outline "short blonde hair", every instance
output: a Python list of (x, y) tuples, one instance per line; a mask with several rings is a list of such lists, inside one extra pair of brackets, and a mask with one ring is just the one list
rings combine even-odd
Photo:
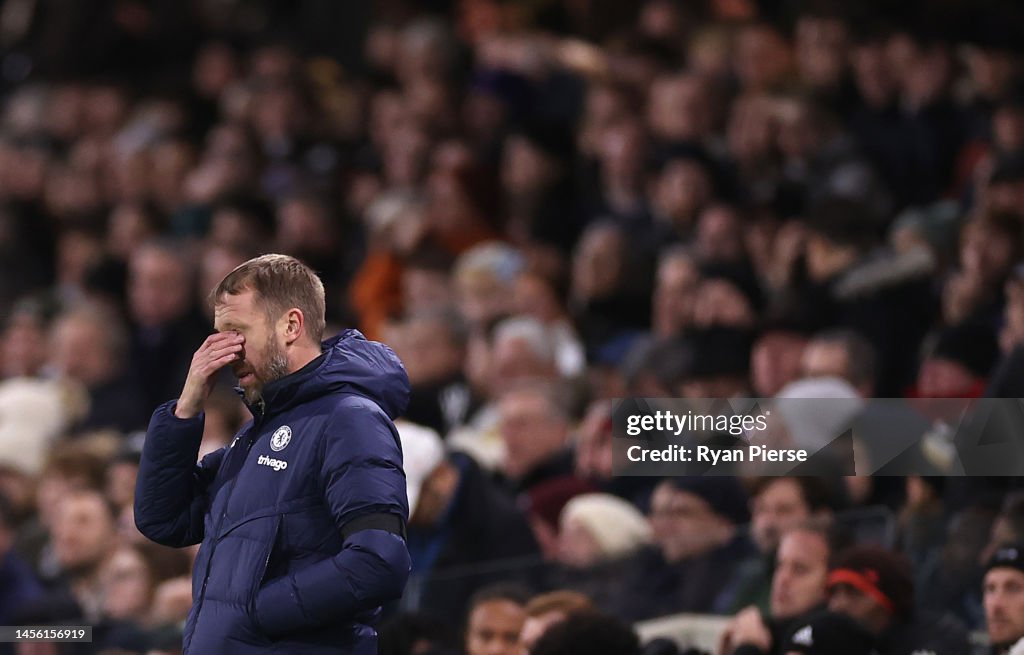
[(263, 305), (269, 320), (275, 320), (293, 306), (302, 311), (309, 336), (316, 344), (322, 340), (326, 325), (325, 314), (325, 290), (322, 282), (315, 272), (296, 258), (281, 254), (266, 254), (249, 260), (238, 266), (221, 281), (210, 296), (215, 305), (225, 295), (237, 295), (248, 290), (256, 294), (258, 302)]

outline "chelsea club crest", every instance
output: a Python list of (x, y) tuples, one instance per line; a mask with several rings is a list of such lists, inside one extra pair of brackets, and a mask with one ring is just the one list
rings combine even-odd
[(284, 425), (277, 429), (272, 436), (270, 444), (271, 449), (276, 452), (283, 450), (289, 443), (292, 436), (292, 432), (290, 426)]

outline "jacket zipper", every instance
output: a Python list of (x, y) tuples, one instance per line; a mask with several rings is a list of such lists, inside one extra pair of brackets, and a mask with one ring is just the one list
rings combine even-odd
[[(264, 415), (264, 406), (262, 402), (258, 406), (260, 410), (254, 421), (253, 427), (250, 431), (251, 435), (246, 444), (246, 451), (242, 458), (242, 464), (236, 474), (224, 503), (224, 510), (215, 527), (215, 533), (219, 532), (225, 518), (230, 499), (235, 489), (238, 475), (253, 445), (258, 437)], [(212, 545), (204, 573), (203, 585), (195, 609), (195, 618), (193, 628), (193, 634), (198, 626), (201, 609), (204, 602), (210, 570), (217, 547), (219, 541), (215, 540)], [(189, 639), (190, 646), (192, 634)]]

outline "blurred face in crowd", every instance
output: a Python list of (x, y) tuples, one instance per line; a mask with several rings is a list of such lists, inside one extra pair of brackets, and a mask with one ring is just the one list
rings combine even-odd
[(117, 507), (124, 507), (132, 504), (136, 479), (139, 465), (130, 461), (115, 461), (107, 467), (107, 478), (106, 495)]
[(93, 492), (82, 492), (67, 497), (59, 503), (54, 523), (51, 528), (54, 549), (57, 559), (64, 570), (74, 573), (87, 573), (104, 561), (110, 553), (117, 534), (115, 522), (110, 509), (100, 494)]
[(202, 46), (197, 53), (192, 76), (193, 87), (203, 98), (218, 98), (235, 79), (238, 73), (238, 61), (230, 47), (220, 42), (210, 42)]
[(79, 230), (69, 230), (59, 236), (57, 246), (58, 266), (57, 275), (59, 283), (64, 286), (81, 290), (84, 286), (88, 271), (102, 259), (102, 243), (95, 235)]
[(848, 584), (838, 584), (828, 590), (828, 611), (847, 615), (855, 620), (872, 633), (879, 634), (887, 627), (892, 620), (892, 616), (887, 609), (869, 595)]
[(801, 359), (802, 376), (807, 377), (838, 377), (849, 381), (850, 375), (850, 369), (849, 354), (844, 346), (840, 343), (823, 340), (812, 340), (807, 346)]
[(983, 585), (983, 601), (988, 635), (991, 643), (998, 645), (1011, 644), (1024, 636), (1024, 572), (1008, 567), (999, 567), (992, 569), (985, 574)]
[(153, 327), (160, 326), (183, 317), (187, 313), (191, 300), (191, 287), (189, 275), (184, 262), (174, 255), (159, 248), (146, 247), (136, 252), (130, 263), (128, 296), (132, 316), (142, 327)]
[(608, 84), (593, 84), (588, 87), (580, 133), (579, 145), (581, 152), (590, 155), (596, 155), (598, 145), (602, 140), (607, 131), (630, 114), (627, 100), (623, 92)]
[(846, 28), (840, 19), (806, 16), (798, 19), (796, 29), (796, 53), (798, 66), (802, 79), (815, 87), (833, 87), (840, 83), (846, 62)]
[(277, 246), (285, 253), (296, 255), (323, 253), (333, 253), (335, 246), (334, 233), (326, 207), (310, 199), (294, 198), (282, 204), (277, 213)]
[(457, 274), (454, 278), (455, 294), (460, 314), (472, 325), (483, 325), (493, 319), (501, 316), (508, 311), (511, 298), (511, 289), (491, 272), (480, 270)]
[(117, 329), (113, 326), (105, 326), (99, 322), (98, 318), (71, 315), (59, 320), (54, 327), (51, 339), (52, 363), (62, 374), (79, 381), (89, 387), (95, 386), (107, 381), (117, 373), (118, 363), (113, 352), (108, 329)]
[(124, 261), (128, 260), (134, 251), (155, 234), (152, 218), (138, 204), (130, 203), (123, 203), (114, 208), (110, 216), (110, 223), (108, 228), (107, 247), (111, 254)]
[(153, 581), (145, 560), (134, 548), (121, 547), (105, 563), (101, 573), (104, 589), (104, 614), (112, 619), (121, 620), (141, 619), (147, 612), (152, 595)]
[(582, 300), (587, 300), (605, 297), (617, 290), (625, 266), (624, 257), (625, 239), (618, 229), (608, 226), (599, 226), (586, 231), (576, 249), (573, 259), (573, 270), (572, 279), (574, 296)]
[(496, 339), (490, 355), (488, 376), (490, 387), (494, 393), (500, 393), (524, 381), (552, 380), (557, 377), (556, 363), (550, 355), (538, 351), (529, 339), (516, 337)]
[(565, 446), (568, 430), (567, 422), (542, 394), (525, 390), (508, 392), (502, 400), (499, 407), (500, 420), (499, 429), (506, 451), (504, 471), (509, 478), (519, 479), (560, 451)]
[(411, 384), (415, 385), (428, 384), (449, 379), (461, 370), (463, 359), (463, 350), (444, 321), (427, 318), (412, 318), (399, 327), (400, 334), (393, 346), (405, 365)]
[(652, 496), (649, 518), (653, 535), (653, 541), (659, 548), (667, 561), (676, 562), (708, 552), (729, 539), (733, 530), (732, 525), (715, 513), (707, 502), (695, 494), (678, 489), (669, 482), (663, 482), (655, 490)]
[(531, 197), (544, 190), (558, 176), (558, 164), (522, 136), (514, 135), (506, 138), (501, 167), (501, 180), (504, 191), (511, 197), (522, 196)]
[(779, 619), (785, 619), (803, 614), (825, 601), (828, 570), (829, 548), (824, 538), (817, 533), (799, 529), (794, 529), (785, 533), (779, 546), (772, 582), (770, 603), (772, 617)]
[(541, 276), (533, 273), (523, 273), (517, 279), (514, 286), (514, 304), (517, 314), (531, 316), (544, 323), (550, 323), (558, 320), (563, 317), (564, 313), (561, 303), (550, 283)]
[(647, 121), (655, 136), (664, 141), (699, 141), (709, 136), (712, 126), (711, 88), (703, 79), (696, 75), (672, 75), (658, 78), (650, 89)]
[(585, 479), (603, 480), (611, 478), (613, 458), (612, 443), (612, 426), (605, 402), (596, 402), (590, 406), (576, 434), (575, 467), (577, 475)]
[(736, 46), (735, 66), (736, 74), (740, 79), (744, 88), (759, 90), (769, 89), (783, 81), (790, 71), (792, 57), (789, 46), (783, 37), (771, 25), (759, 24), (743, 28), (738, 37)]
[(625, 120), (606, 131), (600, 142), (600, 160), (603, 177), (606, 181), (616, 184), (637, 184), (643, 170), (646, 141), (646, 136), (639, 122), (634, 120)]
[(707, 171), (696, 161), (684, 159), (677, 159), (669, 161), (653, 181), (650, 200), (659, 217), (669, 221), (680, 234), (687, 234), (697, 213), (711, 197), (712, 189)]
[(735, 261), (741, 259), (745, 255), (741, 221), (735, 211), (727, 206), (717, 205), (708, 208), (700, 215), (696, 230), (696, 250), (701, 253), (702, 258), (709, 261)]
[(760, 397), (772, 397), (787, 384), (801, 377), (801, 361), (805, 348), (806, 341), (801, 335), (785, 332), (770, 332), (759, 339), (753, 347), (751, 358), (751, 374), (754, 391)]
[(872, 42), (859, 45), (853, 49), (851, 59), (855, 80), (858, 90), (869, 106), (876, 108), (881, 108), (888, 104), (895, 94), (897, 87), (897, 82), (888, 60), (885, 45), (881, 42)]
[(699, 271), (695, 262), (687, 256), (674, 256), (663, 260), (659, 266), (657, 273), (653, 301), (653, 311), (652, 324), (657, 335), (663, 339), (680, 334), (684, 328), (692, 323), (699, 280)]
[(214, 326), (218, 332), (235, 331), (244, 337), (243, 359), (231, 364), (232, 370), (238, 379), (239, 386), (243, 389), (246, 400), (252, 404), (262, 397), (262, 391), (266, 384), (283, 377), (288, 374), (288, 359), (276, 332), (276, 325), (272, 323), (254, 291), (246, 290), (236, 295), (225, 294), (216, 302)]
[(403, 306), (408, 314), (413, 315), (417, 313), (429, 311), (441, 307), (452, 307), (455, 300), (449, 277), (446, 271), (425, 267), (407, 266), (402, 274), (402, 290)]
[(928, 357), (922, 363), (919, 370), (917, 380), (918, 391), (922, 397), (928, 398), (957, 397), (961, 394), (969, 391), (978, 382), (978, 378), (964, 365), (955, 361), (938, 357)]
[(4, 368), (0, 372), (0, 378), (35, 375), (47, 360), (47, 341), (40, 318), (32, 312), (15, 312), (10, 318), (0, 340), (0, 360)]
[(603, 557), (599, 544), (587, 526), (576, 518), (561, 523), (557, 539), (557, 560), (566, 566), (584, 568), (598, 563)]
[(731, 282), (721, 279), (706, 279), (699, 284), (696, 293), (694, 308), (695, 324), (702, 327), (718, 326), (737, 327), (750, 327), (756, 322), (756, 314), (747, 297)]
[(1013, 261), (1015, 253), (1014, 243), (1016, 235), (1008, 234), (997, 228), (977, 221), (973, 221), (964, 228), (961, 240), (960, 253), (960, 262), (965, 272), (987, 283), (996, 282), (1006, 273)]
[(510, 600), (496, 599), (480, 603), (473, 608), (467, 621), (466, 650), (467, 655), (520, 655), (519, 636), (526, 616), (522, 606)]
[(1001, 106), (993, 113), (992, 122), (993, 141), (1000, 152), (1015, 152), (1024, 147), (1024, 108), (1017, 106)]
[(751, 500), (751, 528), (754, 541), (762, 553), (772, 553), (779, 545), (780, 536), (797, 524), (809, 518), (811, 513), (798, 482), (790, 478), (777, 478), (767, 485)]

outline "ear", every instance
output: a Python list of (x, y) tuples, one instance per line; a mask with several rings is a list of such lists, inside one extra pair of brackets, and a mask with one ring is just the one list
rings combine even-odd
[(282, 318), (283, 326), (283, 334), (286, 345), (291, 345), (304, 334), (304, 316), (301, 310), (293, 307), (287, 311)]

